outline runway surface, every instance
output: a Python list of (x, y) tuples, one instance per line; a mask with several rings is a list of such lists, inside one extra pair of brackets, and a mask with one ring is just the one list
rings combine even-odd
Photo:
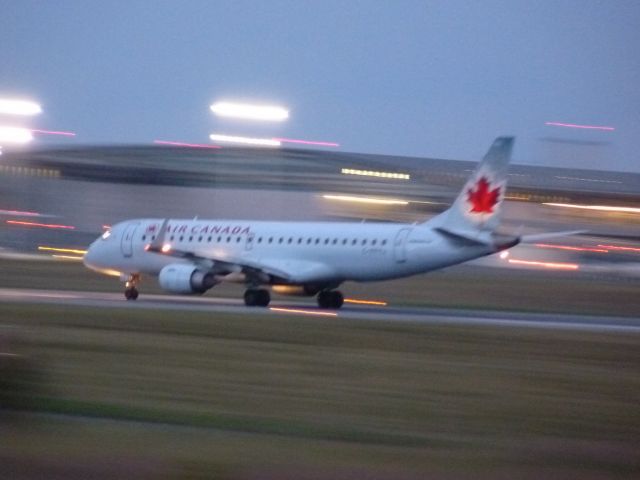
[(52, 304), (101, 308), (115, 308), (210, 312), (215, 313), (275, 315), (306, 315), (323, 316), (355, 321), (364, 320), (434, 324), (485, 325), (512, 327), (528, 327), (613, 332), (640, 333), (640, 317), (613, 317), (565, 314), (509, 312), (416, 307), (386, 306), (363, 306), (347, 304), (339, 311), (321, 310), (311, 300), (273, 300), (269, 308), (253, 307), (246, 307), (240, 298), (205, 297), (190, 297), (166, 295), (141, 294), (137, 301), (126, 301), (121, 293), (111, 293), (84, 291), (66, 291), (0, 288), (0, 302), (31, 304)]

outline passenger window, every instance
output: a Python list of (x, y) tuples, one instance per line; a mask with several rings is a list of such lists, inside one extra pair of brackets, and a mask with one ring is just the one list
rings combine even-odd
[(303, 239), (301, 237), (299, 238), (298, 239), (297, 243), (300, 244), (301, 244)]
[(220, 236), (217, 237), (217, 241), (219, 244), (222, 240), (222, 237)]
[(210, 235), (207, 240), (210, 244), (212, 242), (212, 238)]
[(142, 238), (143, 241), (147, 240), (146, 239), (146, 235), (143, 235)]
[(268, 239), (268, 243), (271, 244), (273, 241), (273, 237), (271, 237)]
[(328, 238), (324, 240), (324, 244), (327, 245), (329, 243), (329, 239)]
[(174, 235), (171, 235), (170, 240), (171, 241), (175, 240), (174, 239)]
[(367, 244), (367, 240), (365, 238), (364, 240), (363, 238), (362, 243), (363, 246)]
[(288, 244), (291, 244), (293, 240), (291, 237), (288, 239)]
[(281, 244), (283, 243), (283, 239), (284, 238), (280, 237), (278, 243)]
[(357, 239), (353, 239), (352, 241), (352, 245), (356, 245), (357, 241)]
[(373, 240), (372, 241), (372, 245), (374, 245), (375, 246), (377, 242), (377, 240), (375, 239)]
[(184, 236), (180, 236), (179, 241), (183, 242), (182, 241), (184, 240)]
[(262, 237), (259, 237), (258, 239), (258, 243), (261, 243), (262, 241)]
[(343, 239), (342, 242), (343, 245), (346, 245), (347, 243), (347, 239)]
[(385, 238), (384, 240), (382, 240), (381, 244), (384, 245), (386, 245), (387, 241)]
[(333, 245), (336, 245), (338, 241), (335, 237), (332, 242)]
[(198, 242), (202, 242), (203, 237), (201, 236), (198, 237)]
[(240, 243), (241, 239), (241, 238), (239, 235), (236, 240), (237, 243)]
[(311, 243), (311, 238), (308, 238), (306, 243), (309, 244)]
[(227, 237), (226, 242), (229, 243), (231, 242), (231, 237)]
[(193, 236), (190, 236), (189, 238), (189, 242), (192, 242), (193, 240)]
[(319, 244), (320, 240), (321, 239), (317, 238), (316, 237), (315, 242), (316, 245)]

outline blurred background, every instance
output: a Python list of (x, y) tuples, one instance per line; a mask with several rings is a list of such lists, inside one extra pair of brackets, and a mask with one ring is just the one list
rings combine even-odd
[[(640, 43), (640, 5), (634, 2), (387, 1), (110, 1), (0, 2), (0, 434), (0, 478), (577, 478), (637, 478), (640, 441), (638, 331), (640, 264), (640, 90), (640, 59), (632, 47)], [(122, 294), (119, 282), (85, 270), (80, 260), (89, 243), (115, 222), (136, 217), (419, 222), (446, 209), (496, 136), (516, 135), (502, 230), (514, 234), (581, 229), (581, 234), (525, 246), (445, 271), (394, 282), (344, 286), (347, 294), (418, 314), (497, 318), (527, 312), (553, 324), (571, 316), (589, 324), (612, 316), (624, 325), (611, 329), (565, 329), (371, 320), (372, 310), (350, 310), (366, 320), (261, 317), (241, 309), (225, 313), (145, 308), (95, 307), (78, 300), (82, 292)], [(241, 290), (216, 286), (209, 296), (222, 303), (238, 298)], [(145, 293), (160, 293), (152, 282), (144, 284)]]

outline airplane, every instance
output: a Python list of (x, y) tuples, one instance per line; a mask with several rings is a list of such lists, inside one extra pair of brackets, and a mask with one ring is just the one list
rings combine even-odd
[(137, 285), (143, 275), (156, 276), (162, 289), (177, 294), (202, 294), (221, 282), (234, 282), (246, 285), (243, 302), (248, 306), (268, 307), (271, 297), (268, 287), (275, 293), (287, 295), (316, 296), (319, 308), (338, 309), (343, 305), (343, 295), (337, 288), (345, 281), (366, 282), (400, 278), (440, 269), (506, 250), (520, 243), (582, 232), (558, 232), (524, 236), (502, 234), (497, 231), (506, 190), (507, 170), (515, 137), (497, 137), (449, 209), (422, 223), (403, 224), (391, 223), (301, 222), (145, 218), (124, 221), (113, 226), (91, 244), (84, 257), (84, 265), (97, 272), (116, 274), (125, 282), (125, 299), (138, 299)]

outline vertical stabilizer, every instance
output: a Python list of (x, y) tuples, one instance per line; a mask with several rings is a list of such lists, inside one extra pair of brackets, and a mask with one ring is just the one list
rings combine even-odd
[(502, 206), (506, 190), (507, 170), (515, 137), (498, 137), (494, 142), (450, 208), (441, 214), (427, 222), (428, 225), (454, 235), (485, 243), (491, 243), (491, 234), (499, 225)]

